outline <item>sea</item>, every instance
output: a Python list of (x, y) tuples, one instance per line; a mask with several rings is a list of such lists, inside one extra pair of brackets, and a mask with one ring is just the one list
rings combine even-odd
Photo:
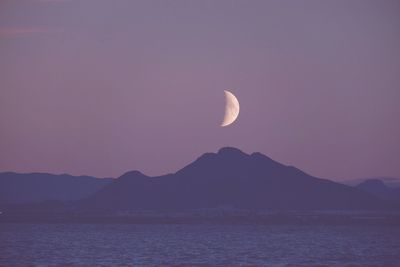
[(214, 224), (115, 224), (53, 223), (48, 224), (10, 223), (0, 223), (0, 266), (161, 266), (326, 266), (400, 266), (400, 226), (392, 225), (255, 225), (250, 224), (236, 225)]

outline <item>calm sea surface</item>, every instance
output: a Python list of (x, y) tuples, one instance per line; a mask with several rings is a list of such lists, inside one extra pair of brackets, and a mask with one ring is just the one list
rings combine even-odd
[(4, 224), (0, 225), (0, 266), (400, 266), (400, 227), (366, 226), (295, 226), (223, 225), (143, 225), (121, 224)]

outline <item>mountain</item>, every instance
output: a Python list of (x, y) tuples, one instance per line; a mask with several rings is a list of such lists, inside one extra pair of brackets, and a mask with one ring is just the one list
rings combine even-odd
[(392, 201), (396, 201), (400, 204), (400, 188), (396, 188), (388, 187), (382, 180), (376, 179), (369, 179), (357, 185), (356, 187), (365, 192), (369, 193), (378, 197), (382, 199)]
[(175, 173), (156, 177), (149, 177), (137, 171), (126, 173), (88, 198), (79, 203), (82, 209), (120, 211), (159, 210), (174, 210), (207, 209), (225, 207), (237, 209), (264, 210), (362, 210), (381, 209), (386, 207), (386, 203), (375, 196), (355, 188), (311, 176), (294, 167), (281, 164), (260, 153), (247, 154), (235, 148), (228, 147), (220, 149), (217, 153), (208, 153), (204, 154), (192, 163)]
[(107, 178), (103, 179), (87, 176), (73, 176), (65, 174), (58, 175), (43, 173), (38, 173), (22, 174), (11, 172), (0, 173), (0, 204), (17, 204), (48, 201), (50, 200), (63, 201), (73, 201), (87, 197), (111, 182), (112, 179)]
[(385, 185), (386, 186), (390, 188), (400, 188), (400, 178), (392, 177), (373, 177), (369, 178), (364, 178), (352, 179), (344, 181), (341, 183), (352, 186), (356, 186), (366, 181), (371, 180), (381, 180)]

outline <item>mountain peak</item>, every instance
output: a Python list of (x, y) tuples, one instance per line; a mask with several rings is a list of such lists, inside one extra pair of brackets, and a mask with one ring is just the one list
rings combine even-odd
[(218, 154), (221, 155), (238, 155), (247, 156), (249, 155), (245, 153), (239, 149), (234, 147), (222, 147), (222, 148), (218, 150)]
[(120, 178), (143, 178), (143, 177), (147, 178), (148, 177), (141, 172), (136, 170), (132, 170), (134, 171), (130, 171), (123, 174)]

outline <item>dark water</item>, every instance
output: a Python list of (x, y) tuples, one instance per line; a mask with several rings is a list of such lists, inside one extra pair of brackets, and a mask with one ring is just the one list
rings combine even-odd
[(287, 226), (223, 225), (146, 225), (112, 224), (0, 224), (0, 266), (211, 266), (400, 266), (400, 227), (366, 226)]

